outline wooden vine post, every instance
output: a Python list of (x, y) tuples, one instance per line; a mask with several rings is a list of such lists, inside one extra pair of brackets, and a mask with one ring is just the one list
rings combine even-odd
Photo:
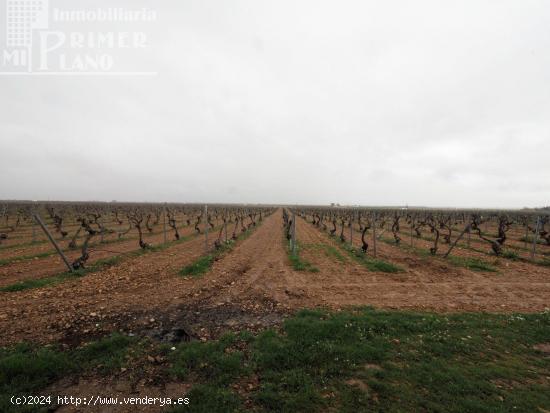
[(372, 219), (373, 237), (373, 254), (375, 258), (377, 256), (376, 241), (376, 213), (374, 210), (372, 213)]
[(166, 203), (163, 208), (163, 236), (164, 244), (168, 243), (167, 242), (167, 237), (166, 220)]
[(355, 217), (355, 213), (351, 213), (353, 214), (350, 217), (350, 248), (353, 248), (353, 218)]
[(468, 232), (469, 235), (470, 233), (471, 225), (473, 225), (471, 223), (467, 225), (461, 233), (455, 240), (454, 242), (444, 256), (444, 258), (447, 258), (448, 256), (466, 232)]
[(31, 214), (32, 236), (32, 242), (35, 243), (36, 241), (36, 221), (33, 217), (35, 213), (34, 207), (35, 206), (31, 207)]
[(73, 272), (73, 268), (57, 243), (43, 222), (38, 214), (33, 214), (33, 216), (36, 221), (42, 229), (60, 256), (70, 272)]
[(295, 254), (296, 254), (296, 217), (294, 212), (293, 211), (292, 220), (292, 253)]
[(535, 233), (533, 241), (531, 255), (531, 259), (534, 259), (535, 257), (536, 251), (536, 247), (538, 240), (539, 231), (540, 221), (540, 216), (537, 216), (536, 226), (535, 229)]
[(225, 240), (226, 245), (228, 241), (227, 226), (227, 213), (224, 209), (224, 226)]
[(207, 205), (205, 205), (204, 209), (205, 219), (204, 217), (205, 227), (205, 250), (208, 251), (208, 209)]

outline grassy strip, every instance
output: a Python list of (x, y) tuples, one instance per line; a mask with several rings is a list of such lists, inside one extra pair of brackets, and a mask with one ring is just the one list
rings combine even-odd
[(508, 250), (507, 250), (505, 251), (504, 251), (501, 257), (515, 261), (534, 264), (541, 266), (546, 266), (546, 267), (550, 266), (550, 258), (546, 257), (542, 257), (544, 258), (540, 260), (533, 260), (529, 259), (519, 256), (516, 252)]
[[(519, 241), (524, 242), (526, 242), (533, 245), (534, 237), (533, 235), (530, 235), (527, 237), (524, 236), (519, 239)], [(547, 245), (546, 241), (540, 237), (539, 236), (536, 243), (540, 245)]]
[(99, 259), (86, 268), (71, 272), (63, 272), (50, 277), (35, 279), (30, 279), (0, 288), (0, 292), (14, 292), (54, 285), (58, 284), (71, 279), (79, 278), (87, 274), (100, 271), (121, 263), (128, 259), (140, 256), (145, 254), (152, 253), (164, 250), (176, 244), (190, 240), (193, 236), (182, 237), (178, 240), (169, 242), (165, 244), (161, 244), (144, 249), (135, 250), (127, 253), (110, 257), (103, 259)]
[(497, 268), (490, 264), (482, 260), (477, 258), (473, 258), (453, 256), (450, 256), (446, 259), (453, 265), (467, 268), (473, 271), (488, 272), (498, 272)]
[[(139, 351), (139, 342), (135, 339), (116, 334), (73, 350), (64, 352), (54, 347), (34, 347), (29, 344), (21, 344), (12, 348), (0, 348), (0, 412), (17, 412), (45, 411), (44, 405), (40, 410), (35, 406), (17, 406), (10, 403), (11, 396), (23, 396), (36, 395), (52, 383), (70, 374), (76, 374), (95, 369), (104, 374), (120, 369), (126, 362), (131, 353)], [(54, 407), (58, 399), (51, 397), (51, 403)]]
[(417, 255), (425, 258), (432, 257), (429, 250), (419, 248), (415, 246), (411, 246), (410, 244), (401, 242), (400, 244), (396, 244), (394, 239), (387, 238), (383, 236), (380, 240), (386, 244), (394, 247), (403, 248), (409, 251), (413, 252)]
[[(295, 271), (305, 271), (314, 273), (319, 272), (318, 268), (308, 261), (300, 257), (300, 251), (302, 248), (301, 244), (297, 240), (295, 250), (293, 253), (290, 243), (286, 246), (287, 254), (289, 260), (292, 266)], [(285, 237), (282, 241), (286, 244), (288, 243)]]
[(0, 267), (12, 264), (12, 263), (24, 261), (28, 260), (32, 260), (44, 258), (57, 254), (55, 250), (51, 250), (53, 251), (49, 251), (37, 254), (31, 255), (20, 256), (3, 259), (0, 259)]
[(179, 271), (179, 275), (184, 276), (190, 276), (197, 277), (202, 275), (206, 273), (211, 269), (212, 265), (216, 258), (220, 254), (215, 253), (200, 257), (194, 262), (186, 266)]
[(365, 254), (361, 251), (355, 249), (348, 244), (341, 243), (340, 248), (344, 250), (352, 257), (361, 264), (371, 271), (380, 272), (391, 273), (395, 273), (404, 272), (403, 268), (400, 267), (392, 263), (377, 258), (371, 257)]
[(248, 333), (230, 334), (217, 341), (183, 343), (171, 355), (172, 373), (181, 380), (195, 383), (188, 396), (192, 404), (174, 412), (276, 411), (281, 412), (375, 412), (534, 412), (550, 410), (550, 359), (535, 346), (550, 342), (550, 313), (519, 315), (463, 314), (443, 315), (390, 311), (376, 311), (367, 308), (335, 313), (320, 311), (303, 311), (285, 322), (281, 332), (265, 331), (254, 337)]
[(324, 252), (326, 256), (327, 256), (340, 262), (340, 263), (344, 263), (347, 261), (345, 257), (345, 256), (340, 253), (337, 248), (331, 245), (323, 244), (307, 244), (303, 246), (305, 247), (303, 248), (310, 248), (316, 250), (320, 250)]
[(289, 247), (288, 256), (293, 269), (297, 271), (305, 271), (314, 273), (319, 272), (319, 269), (309, 262), (310, 261), (305, 260), (299, 256), (299, 252), (293, 253)]
[(72, 279), (79, 278), (89, 273), (100, 271), (118, 264), (122, 261), (122, 256), (115, 256), (98, 260), (88, 267), (71, 272), (65, 272), (49, 277), (37, 279), (31, 279), (27, 280), (0, 288), (0, 292), (14, 292), (54, 285)]
[(2, 251), (12, 249), (21, 248), (42, 244), (48, 242), (45, 240), (39, 240), (37, 241), (32, 241), (24, 243), (11, 245), (4, 246), (0, 246), (0, 251)]
[[(446, 259), (453, 265), (463, 267), (475, 271), (498, 272), (498, 270), (495, 266), (477, 258), (473, 258), (453, 256), (450, 256)], [(399, 247), (412, 252), (421, 257), (426, 258), (440, 258), (432, 256), (428, 250), (423, 249), (407, 244), (402, 243), (398, 245), (395, 244), (394, 240), (386, 238), (384, 238), (381, 240), (387, 244)]]

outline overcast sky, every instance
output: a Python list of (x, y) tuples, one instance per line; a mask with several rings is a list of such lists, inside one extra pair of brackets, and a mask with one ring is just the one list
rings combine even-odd
[[(454, 206), (477, 207), (518, 207), (550, 204), (550, 4), (547, 0), (397, 1), (204, 0), (103, 2), (50, 0), (50, 7), (150, 7), (158, 12), (157, 23), (142, 24), (141, 29), (149, 35), (151, 47), (137, 57), (113, 54), (132, 69), (157, 71), (157, 76), (0, 76), (0, 199), (20, 199), (275, 203)], [(96, 30), (96, 25), (80, 24), (79, 31)]]

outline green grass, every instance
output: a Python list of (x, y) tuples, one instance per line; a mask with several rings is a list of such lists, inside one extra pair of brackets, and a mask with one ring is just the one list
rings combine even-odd
[(93, 368), (97, 369), (104, 374), (118, 370), (125, 364), (130, 347), (134, 351), (139, 350), (137, 339), (119, 334), (114, 334), (100, 340), (88, 344), (73, 352), (73, 360), (77, 363), (79, 367), (88, 369)]
[[(198, 277), (203, 275), (208, 272), (211, 268), (214, 262), (219, 259), (222, 254), (227, 251), (232, 250), (234, 244), (234, 240), (228, 240), (227, 243), (223, 244), (221, 248), (209, 254), (202, 256), (197, 259), (192, 263), (186, 266), (179, 271), (179, 275), (184, 276), (189, 276)], [(242, 238), (238, 236), (237, 240), (244, 239), (247, 235), (246, 233), (242, 233)]]
[(347, 244), (339, 246), (344, 249), (348, 254), (361, 264), (371, 271), (379, 272), (392, 273), (397, 273), (405, 271), (400, 267), (392, 263), (385, 261), (381, 259), (375, 258), (365, 254), (363, 252), (351, 247)]
[[(183, 343), (172, 354), (173, 372), (180, 380), (195, 383), (190, 395), (190, 412), (229, 412), (250, 410), (260, 412), (371, 412), (536, 412), (550, 409), (550, 359), (532, 346), (550, 342), (550, 313), (521, 315), (463, 314), (443, 315), (390, 311), (380, 311), (364, 308), (336, 313), (321, 311), (303, 311), (285, 322), (280, 332), (266, 330), (255, 337), (230, 335), (218, 341)], [(257, 386), (234, 391), (231, 386), (254, 379)]]
[(31, 241), (23, 243), (4, 246), (0, 246), (0, 251), (2, 251), (12, 249), (20, 248), (37, 245), (42, 244), (48, 242), (45, 240), (38, 240), (36, 241)]
[(191, 378), (211, 384), (215, 384), (223, 386), (228, 385), (234, 380), (246, 372), (246, 368), (243, 363), (243, 353), (237, 350), (231, 351), (242, 338), (232, 334), (228, 334), (219, 340), (205, 343), (199, 342), (191, 342), (184, 346), (180, 346), (176, 352), (171, 355), (174, 361), (172, 371), (179, 379), (184, 380)]
[[(102, 373), (106, 374), (120, 368), (125, 362), (130, 351), (139, 346), (137, 340), (117, 334), (110, 336), (77, 349), (69, 351), (61, 351), (54, 347), (34, 347), (29, 344), (22, 344), (9, 348), (0, 348), (0, 412), (25, 412), (44, 411), (48, 409), (37, 409), (32, 406), (23, 407), (15, 406), (10, 403), (11, 396), (35, 395), (52, 383), (68, 375), (79, 373), (93, 369), (97, 369)], [(53, 404), (57, 400), (52, 398)]]
[(342, 263), (346, 262), (347, 261), (345, 257), (333, 246), (327, 245), (323, 245), (326, 252), (330, 257), (332, 257), (338, 261)]
[(3, 259), (0, 260), (0, 267), (12, 264), (12, 263), (29, 260), (39, 259), (48, 257), (56, 254), (57, 253), (54, 249), (53, 251), (49, 251), (37, 254), (31, 255), (20, 256)]
[(459, 257), (455, 256), (446, 257), (450, 263), (456, 266), (459, 266), (467, 268), (473, 271), (486, 272), (498, 272), (497, 268), (490, 264), (480, 259), (476, 258)]
[[(450, 255), (447, 260), (453, 265), (467, 268), (474, 271), (498, 272), (497, 268), (490, 264), (480, 259), (476, 258), (459, 257)], [(433, 257), (428, 250), (422, 249), (415, 246), (411, 246), (410, 244), (400, 244), (399, 247), (412, 252), (421, 257), (429, 259), (433, 259)], [(395, 242), (388, 239), (383, 239), (383, 242), (394, 245), (395, 247)], [(510, 258), (514, 253), (510, 251)]]
[(194, 386), (186, 396), (190, 401), (190, 405), (178, 407), (169, 411), (175, 413), (229, 413), (239, 411), (240, 401), (237, 395), (233, 392), (227, 389), (222, 388), (206, 384), (199, 384)]
[(195, 277), (200, 276), (208, 272), (212, 265), (215, 260), (215, 254), (209, 254), (199, 258), (194, 262), (186, 266), (181, 270), (180, 270), (179, 274), (183, 276), (193, 276)]
[(293, 269), (297, 271), (303, 271), (312, 272), (314, 273), (319, 272), (319, 269), (313, 265), (313, 264), (306, 260), (301, 258), (298, 253), (295, 253), (289, 252), (289, 259)]
[(323, 244), (307, 244), (302, 247), (305, 249), (309, 249), (320, 250), (324, 252), (327, 257), (334, 259), (341, 263), (348, 262), (345, 256), (341, 254), (339, 250), (335, 247), (331, 245)]
[[(534, 235), (530, 235), (527, 237), (524, 236), (520, 238), (520, 241), (525, 242), (526, 242), (529, 244), (533, 244), (534, 239)], [(546, 241), (543, 238), (539, 237), (536, 243), (542, 245), (547, 245)]]
[(58, 284), (71, 279), (79, 278), (89, 273), (99, 271), (118, 264), (122, 261), (122, 256), (115, 256), (98, 260), (86, 268), (71, 272), (64, 272), (54, 276), (37, 279), (30, 279), (0, 288), (0, 292), (14, 292), (54, 285)]
[(44, 287), (57, 284), (75, 276), (73, 273), (69, 273), (68, 272), (56, 276), (38, 279), (31, 279), (23, 281), (0, 288), (0, 292), (15, 292)]
[(509, 260), (518, 261), (523, 259), (519, 256), (519, 254), (514, 251), (509, 250), (505, 250), (501, 255), (502, 258), (511, 259)]
[(314, 273), (319, 272), (319, 269), (310, 262), (300, 257), (300, 251), (302, 248), (300, 243), (296, 242), (295, 252), (293, 252), (291, 248), (287, 246), (287, 255), (292, 267), (296, 271), (303, 271), (310, 272)]

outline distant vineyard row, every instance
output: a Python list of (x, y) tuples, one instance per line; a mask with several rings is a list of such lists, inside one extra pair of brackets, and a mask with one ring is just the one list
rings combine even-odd
[[(164, 234), (171, 232), (174, 240), (179, 240), (181, 227), (193, 227), (197, 234), (217, 229), (217, 237), (214, 244), (215, 248), (220, 248), (227, 238), (236, 239), (239, 234), (254, 226), (275, 209), (271, 207), (219, 205), (173, 204), (95, 203), (33, 203), (29, 202), (19, 203), (10, 202), (0, 207), (0, 244), (9, 239), (13, 234), (36, 241), (36, 216), (41, 217), (52, 230), (53, 234), (60, 240), (68, 240), (68, 249), (81, 249), (80, 257), (70, 264), (73, 270), (83, 268), (90, 257), (89, 246), (94, 237), (116, 236), (119, 240), (135, 228), (138, 234), (137, 241), (141, 250), (153, 247), (144, 240), (144, 233), (153, 233), (155, 227), (162, 224)], [(218, 229), (214, 223), (221, 223)]]

